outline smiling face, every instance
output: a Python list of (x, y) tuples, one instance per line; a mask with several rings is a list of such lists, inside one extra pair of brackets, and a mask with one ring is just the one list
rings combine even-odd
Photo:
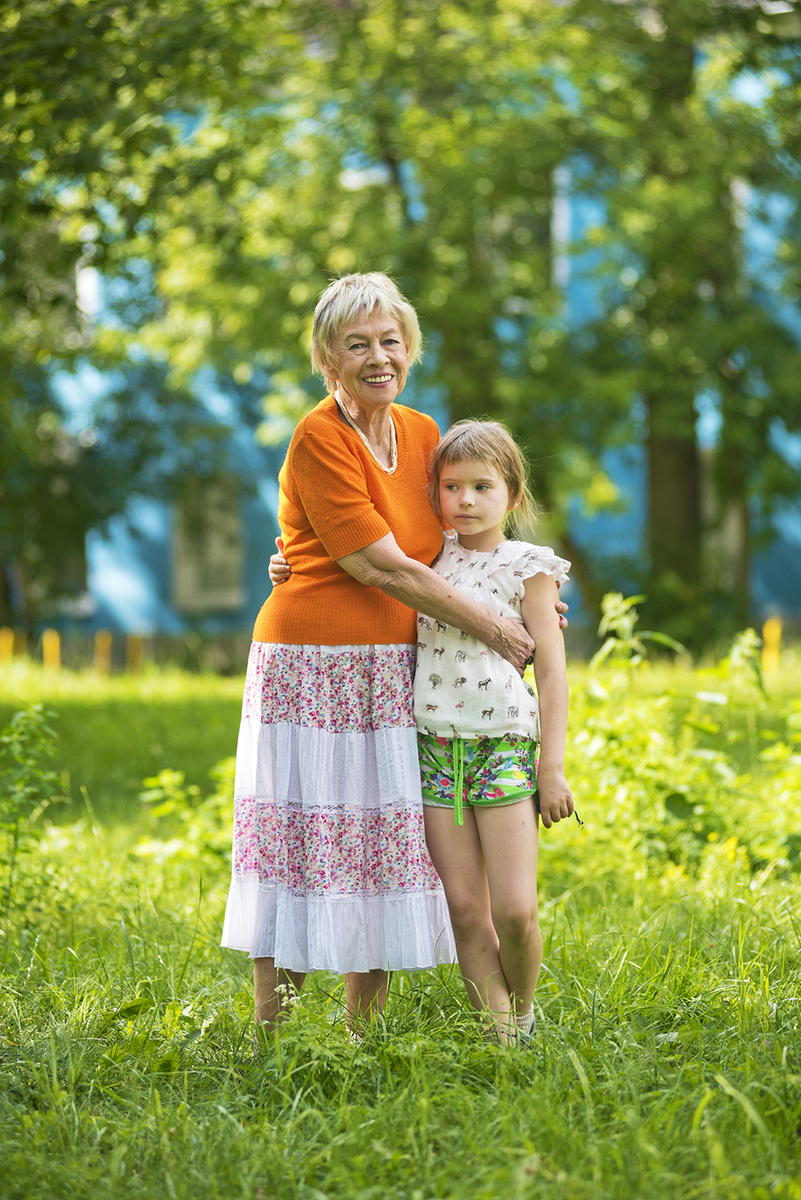
[(486, 551), (494, 549), (504, 538), (502, 528), (504, 519), (509, 510), (517, 506), (519, 499), (511, 500), (506, 482), (495, 467), (484, 461), (465, 460), (455, 463), (443, 463), (439, 478), (439, 500), (442, 519), (456, 531), (460, 542), (467, 549)]
[(409, 363), (409, 354), (399, 322), (375, 310), (370, 314), (363, 313), (341, 327), (335, 336), (331, 348), (331, 367), (326, 372), (326, 378), (359, 405), (366, 408), (388, 405), (397, 398), (405, 384)]

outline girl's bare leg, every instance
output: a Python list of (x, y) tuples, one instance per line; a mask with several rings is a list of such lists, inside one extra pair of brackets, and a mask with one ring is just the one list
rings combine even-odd
[(350, 972), (345, 974), (346, 1004), (346, 1023), (351, 1032), (358, 1033), (365, 1022), (371, 1020), (383, 1010), (387, 998), (389, 974), (386, 970), (375, 969), (367, 972)]
[(488, 883), (474, 810), (464, 811), (464, 825), (455, 827), (453, 809), (424, 806), (427, 845), (433, 862), (443, 884), (453, 927), (460, 969), (466, 985), (469, 1000), (476, 1009), (489, 1011), (504, 1040), (509, 1029), (510, 991), (499, 952), (499, 940), (493, 924)]
[(516, 1013), (527, 1013), (530, 1009), (542, 960), (542, 940), (538, 922), (537, 885), (538, 819), (532, 798), (510, 806), (474, 810), (488, 879), (493, 924), (499, 938), (499, 957)]
[(257, 1029), (263, 1028), (270, 1032), (279, 1021), (288, 1004), (289, 998), (301, 990), (306, 974), (277, 968), (273, 958), (258, 958), (253, 960), (254, 977), (255, 1024)]

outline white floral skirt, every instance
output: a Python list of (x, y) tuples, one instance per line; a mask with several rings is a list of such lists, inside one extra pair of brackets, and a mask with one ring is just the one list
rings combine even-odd
[(356, 646), (279, 645), (254, 642), (250, 652), (237, 754), (232, 878), (221, 945), (247, 951), (252, 958), (270, 957), (287, 970), (367, 971), (373, 969), (418, 969), (456, 960), (444, 893), (425, 846), (412, 691), (415, 648), (406, 645)]

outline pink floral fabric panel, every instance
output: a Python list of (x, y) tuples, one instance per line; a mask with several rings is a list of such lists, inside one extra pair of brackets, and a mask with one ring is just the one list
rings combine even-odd
[(251, 797), (239, 797), (237, 805), (234, 834), (234, 862), (237, 872), (256, 871), (262, 885), (278, 885), (298, 894), (339, 896), (369, 895), (434, 889), (440, 884), (425, 847), (422, 813), (402, 809), (325, 812), (255, 800)]
[(330, 732), (365, 732), (390, 727), (414, 727), (411, 689), (415, 650), (410, 646), (349, 647), (333, 650), (316, 646), (276, 645), (265, 643), (253, 643), (243, 703), (243, 718), (257, 720), (264, 724), (284, 722), (326, 730)]

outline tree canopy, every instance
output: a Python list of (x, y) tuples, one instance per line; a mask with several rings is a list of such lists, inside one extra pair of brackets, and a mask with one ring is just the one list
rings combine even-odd
[[(191, 463), (174, 450), (196, 436), (211, 447), (215, 432), (192, 387), (199, 371), (210, 368), (249, 405), (261, 395), (268, 415), (294, 418), (310, 400), (308, 342), (313, 302), (332, 276), (352, 270), (386, 269), (416, 305), (429, 343), (422, 379), (446, 399), (452, 416), (491, 414), (508, 422), (527, 447), (552, 535), (567, 548), (591, 603), (613, 582), (603, 555), (572, 545), (566, 505), (576, 495), (590, 507), (616, 502), (601, 463), (605, 448), (644, 439), (649, 463), (648, 555), (628, 571), (651, 596), (655, 613), (681, 636), (747, 615), (748, 548), (777, 503), (797, 491), (797, 478), (782, 448), (787, 432), (800, 431), (799, 351), (782, 306), (797, 305), (801, 22), (790, 5), (694, 0), (665, 3), (521, 0), (264, 0), (144, 0), (124, 6), (103, 0), (29, 0), (2, 13), (2, 206), (0, 413), (5, 427), (3, 486), (2, 552), (40, 580), (42, 594), (58, 585), (57, 550), (122, 506), (131, 488), (169, 489)], [(121, 387), (98, 410), (84, 442), (71, 434), (52, 385), (53, 372), (82, 361), (114, 374)], [(711, 412), (719, 428), (714, 505), (704, 501), (696, 429), (699, 407)], [(554, 219), (554, 200), (564, 191), (591, 199), (599, 219), (570, 241)], [(75, 279), (99, 271), (105, 303), (97, 319), (82, 311)], [(720, 564), (711, 534), (734, 514), (739, 533)], [(769, 215), (775, 242), (758, 262), (748, 238)], [(572, 299), (583, 290), (591, 312), (579, 320)], [(35, 506), (43, 516), (21, 523), (19, 514)]]

